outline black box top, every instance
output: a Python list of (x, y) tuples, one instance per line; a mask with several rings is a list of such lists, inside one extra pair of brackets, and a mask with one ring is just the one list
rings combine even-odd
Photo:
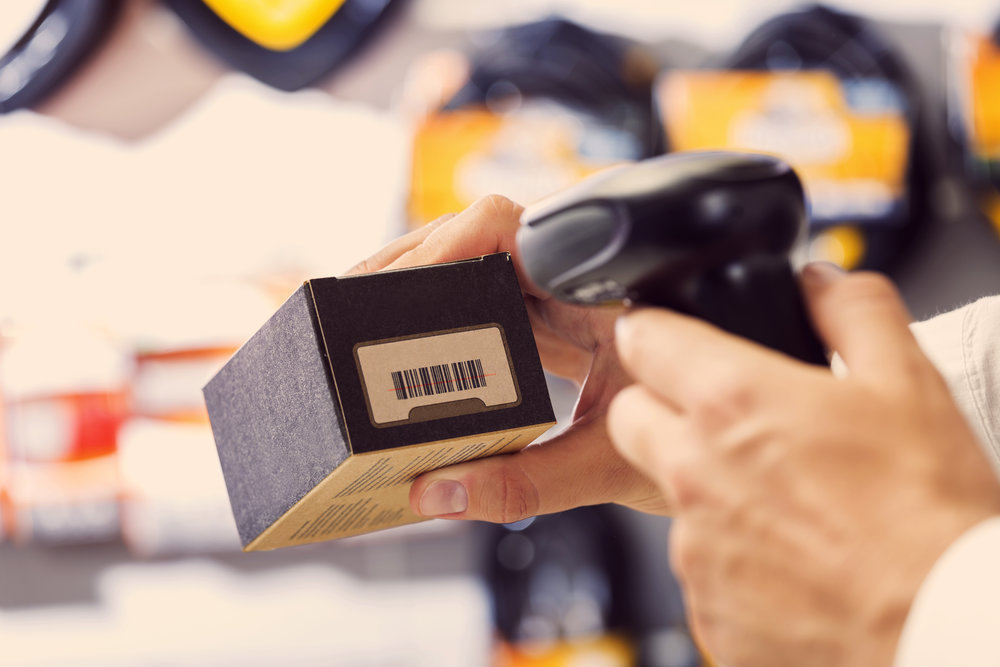
[[(425, 267), (309, 281), (315, 303), (317, 319), (326, 346), (352, 452), (358, 453), (554, 421), (551, 405), (526, 309), (511, 258), (506, 252), (474, 259)], [(502, 400), (503, 406), (468, 407), (471, 413), (432, 419), (414, 419), (381, 424), (372, 416), (370, 390), (359, 368), (357, 348), (366, 344), (419, 337), (425, 334), (465, 330), (482, 325), (494, 325), (502, 332), (518, 397), (517, 402)], [(414, 358), (412, 364), (397, 370), (433, 371), (437, 364), (425, 364), (426, 359)], [(446, 363), (441, 365), (446, 373), (462, 370)], [(462, 400), (462, 391), (441, 398)], [(445, 361), (464, 362), (472, 360), (461, 357)], [(442, 337), (443, 345), (451, 345), (447, 337)]]

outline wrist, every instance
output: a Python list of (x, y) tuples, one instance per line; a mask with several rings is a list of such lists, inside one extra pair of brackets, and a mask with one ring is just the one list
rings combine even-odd
[(891, 666), (914, 601), (935, 565), (955, 542), (965, 533), (991, 515), (989, 508), (970, 508), (963, 512), (940, 512), (936, 518), (925, 514), (920, 522), (907, 524), (906, 537), (898, 542), (900, 546), (891, 553), (884, 551), (880, 554), (881, 566), (875, 570), (879, 572), (878, 580), (870, 582), (867, 591), (861, 590), (864, 603), (861, 607), (858, 647), (867, 647), (864, 652), (853, 656), (851, 663), (860, 667)]
[(968, 667), (1000, 664), (1000, 648), (996, 641), (996, 607), (1000, 594), (1000, 571), (996, 566), (1000, 548), (1000, 514), (981, 522), (961, 535), (936, 562), (920, 588), (906, 620), (895, 655), (895, 667), (914, 667), (922, 665), (964, 665)]

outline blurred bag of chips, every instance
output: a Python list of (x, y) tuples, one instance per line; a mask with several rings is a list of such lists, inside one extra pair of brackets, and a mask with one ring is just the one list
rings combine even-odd
[(128, 414), (128, 359), (105, 335), (90, 327), (63, 322), (61, 327), (55, 324), (24, 329), (4, 348), (0, 364), (0, 390), (4, 399), (7, 448), (12, 461), (39, 462), (75, 461), (108, 455), (116, 450), (117, 430)]
[[(4, 542), (10, 532), (9, 519), (10, 521), (10, 515), (8, 493), (8, 470), (9, 466), (5, 442), (0, 435), (0, 543)], [(0, 426), (2, 426), (2, 408), (0, 408)]]
[(563, 641), (535, 646), (516, 646), (503, 642), (499, 643), (494, 656), (493, 667), (575, 667), (579, 665), (599, 665), (603, 667), (632, 667), (637, 664), (634, 649), (626, 638), (613, 635), (577, 640), (571, 642)]
[(804, 259), (822, 259), (849, 268), (888, 269), (903, 252), (926, 216), (930, 194), (929, 175), (933, 166), (928, 159), (922, 129), (922, 95), (901, 54), (873, 21), (822, 5), (813, 5), (772, 16), (753, 29), (731, 53), (700, 71), (676, 71), (663, 73), (656, 85), (656, 96), (669, 150), (733, 149), (772, 153), (788, 161), (802, 178), (810, 208), (810, 242)]
[(947, 35), (948, 73), (948, 114), (949, 126), (956, 142), (963, 170), (978, 193), (981, 207), (999, 233), (1000, 231), (1000, 42), (1000, 24), (992, 36), (955, 28)]
[(684, 71), (668, 71), (657, 84), (657, 98), (672, 151), (725, 149), (772, 153), (791, 163), (801, 177), (809, 202), (812, 226), (827, 228), (828, 235), (813, 241), (827, 246), (813, 248), (815, 253), (851, 269), (863, 260), (863, 240), (847, 231), (846, 225), (902, 225), (906, 215), (905, 194), (910, 132), (895, 93), (887, 82), (875, 80), (843, 82), (830, 72)]
[(414, 120), (411, 183), (408, 210), (411, 227), (417, 227), (447, 213), (460, 211), (485, 194), (499, 193), (526, 204), (572, 184), (600, 169), (655, 154), (661, 148), (660, 131), (653, 121), (651, 85), (656, 69), (653, 59), (636, 44), (620, 37), (595, 32), (565, 20), (556, 18), (509, 28), (481, 40), (485, 45), (468, 55), (433, 53), (412, 67), (406, 107), (426, 111)]
[(448, 213), (460, 211), (486, 194), (501, 193), (518, 202), (531, 202), (568, 186), (597, 171), (636, 157), (639, 153), (629, 135), (611, 126), (604, 125), (580, 112), (543, 102), (523, 102), (514, 110), (501, 114), (482, 108), (461, 109), (432, 115), (421, 124), (414, 138), (413, 163), (409, 217), (415, 227)]

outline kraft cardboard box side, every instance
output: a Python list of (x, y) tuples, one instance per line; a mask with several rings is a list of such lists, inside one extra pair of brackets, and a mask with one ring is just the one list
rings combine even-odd
[(204, 393), (229, 496), (244, 550), (270, 549), (338, 538), (420, 521), (408, 508), (410, 482), (422, 472), (454, 463), (519, 450), (545, 432), (555, 421), (537, 351), (511, 259), (505, 253), (454, 263), (347, 277), (310, 280), (297, 290), (204, 387)]

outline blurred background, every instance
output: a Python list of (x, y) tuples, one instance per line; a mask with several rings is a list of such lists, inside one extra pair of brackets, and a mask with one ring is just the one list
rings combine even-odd
[[(513, 0), (502, 3), (429, 0), (8, 0), (0, 4), (0, 298), (0, 663), (8, 665), (208, 665), (692, 667), (709, 664), (686, 629), (682, 598), (665, 562), (670, 521), (613, 507), (586, 508), (505, 526), (435, 521), (334, 542), (265, 553), (242, 554), (199, 389), (305, 278), (338, 275), (394, 237), (495, 191), (526, 204), (609, 165), (677, 150), (734, 148), (777, 153), (792, 162), (804, 179), (812, 217), (801, 256), (886, 272), (898, 282), (916, 318), (924, 318), (996, 291), (1000, 281), (1000, 1), (846, 0), (821, 6), (781, 1)], [(563, 424), (572, 409), (576, 388), (550, 377), (550, 393)]]

